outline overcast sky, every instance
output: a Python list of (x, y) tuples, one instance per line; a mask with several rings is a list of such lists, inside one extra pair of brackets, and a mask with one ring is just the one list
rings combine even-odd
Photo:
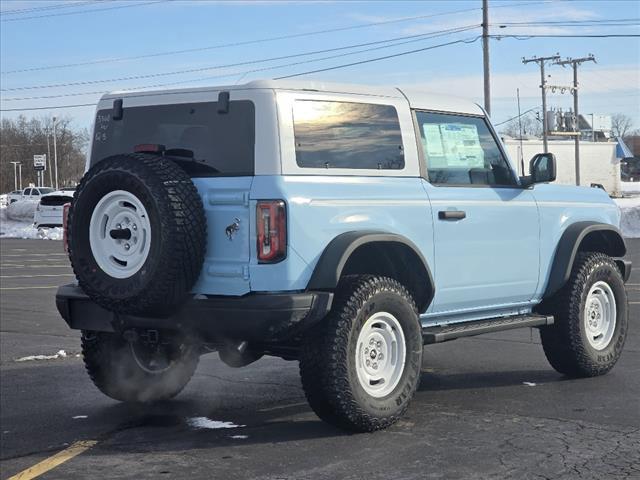
[[(172, 83), (172, 87), (232, 84), (325, 68), (461, 40), (468, 41), (360, 65), (306, 75), (299, 78), (362, 83), (418, 86), (426, 90), (462, 96), (482, 102), (482, 49), (479, 28), (456, 32), (442, 32), (435, 38), (415, 37), (422, 34), (479, 25), (482, 21), (481, 0), (438, 1), (244, 2), (193, 0), (73, 0), (0, 0), (1, 106), (3, 110), (95, 103), (103, 91)], [(522, 111), (540, 105), (539, 70), (536, 64), (522, 65), (522, 57), (545, 56), (557, 53), (564, 57), (580, 57), (593, 53), (598, 63), (585, 63), (580, 70), (580, 111), (585, 114), (624, 113), (632, 117), (636, 128), (640, 128), (640, 38), (526, 38), (525, 35), (563, 35), (640, 34), (640, 0), (586, 0), (508, 1), (490, 0), (491, 34), (520, 35), (520, 38), (491, 39), (492, 118), (496, 124), (517, 114), (516, 88), (520, 88)], [(2, 116), (31, 115), (53, 115), (73, 117), (77, 125), (89, 127), (93, 116), (93, 107), (18, 112), (2, 112)], [(394, 46), (384, 43), (221, 69), (214, 67), (399, 38)], [(571, 70), (549, 65), (550, 84), (570, 84)], [(571, 96), (557, 93), (549, 98), (549, 106), (569, 108), (572, 104)], [(635, 20), (635, 25), (610, 25), (612, 19)], [(88, 62), (95, 63), (62, 68), (32, 69)], [(545, 22), (541, 25), (512, 25), (516, 22)], [(264, 39), (272, 40), (231, 46), (227, 45)], [(201, 71), (166, 75), (173, 72), (196, 69)], [(189, 52), (165, 54), (171, 52), (196, 49)], [(500, 23), (512, 23), (501, 29)], [(122, 77), (142, 77), (126, 80)]]

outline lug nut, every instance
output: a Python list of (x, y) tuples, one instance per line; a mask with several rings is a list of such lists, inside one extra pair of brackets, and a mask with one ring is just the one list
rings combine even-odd
[(377, 347), (380, 348), (381, 348), (381, 343), (379, 340), (376, 344)]
[(116, 226), (116, 229), (122, 229), (122, 226), (119, 222)]
[(133, 223), (132, 228), (134, 231), (137, 230), (137, 226), (138, 225), (134, 224)]
[(371, 362), (368, 360), (366, 360), (366, 366), (370, 366)]
[(374, 344), (374, 340), (372, 339), (370, 339), (369, 344), (371, 346), (375, 345)]
[(378, 365), (375, 361), (372, 366), (374, 368), (372, 369), (377, 369), (378, 367)]
[(384, 360), (384, 357), (382, 353), (381, 352), (378, 356), (378, 360), (380, 361)]
[(124, 246), (125, 250), (129, 250), (130, 248), (130, 244), (128, 243), (127, 242)]

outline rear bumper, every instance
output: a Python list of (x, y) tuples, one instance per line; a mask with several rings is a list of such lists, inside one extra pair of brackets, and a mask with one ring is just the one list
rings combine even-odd
[(334, 294), (327, 292), (280, 293), (276, 294), (250, 294), (240, 297), (209, 297), (188, 300), (177, 313), (167, 318), (150, 318), (117, 314), (101, 307), (95, 303), (75, 284), (60, 286), (55, 297), (58, 310), (71, 329), (76, 329), (111, 332), (134, 328), (181, 330), (199, 335), (210, 341), (230, 339), (251, 341), (260, 343), (284, 341), (302, 332), (324, 317), (331, 307)]

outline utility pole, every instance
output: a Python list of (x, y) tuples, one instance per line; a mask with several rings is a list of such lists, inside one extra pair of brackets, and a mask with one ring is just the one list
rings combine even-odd
[(50, 145), (49, 132), (47, 129), (47, 159), (50, 183), (50, 185), (53, 189), (54, 184), (53, 183), (53, 175), (51, 165), (51, 154)]
[(12, 161), (9, 163), (12, 163), (14, 167), (14, 190), (18, 190), (18, 184), (17, 169), (17, 165), (21, 163), (16, 161)]
[(484, 88), (484, 108), (488, 115), (491, 115), (490, 84), (490, 72), (489, 49), (489, 23), (488, 0), (483, 0), (483, 21), (482, 25), (483, 31), (482, 35), (483, 51)]
[(22, 165), (21, 162), (18, 162), (19, 181), (19, 189), (21, 190), (23, 189), (22, 178), (22, 172), (21, 174), (22, 167), (21, 169)]
[(540, 86), (542, 94), (542, 103), (543, 139), (543, 147), (544, 153), (548, 153), (548, 142), (547, 135), (548, 129), (547, 118), (546, 95), (546, 91), (545, 62), (548, 61), (557, 61), (561, 58), (557, 52), (556, 55), (545, 57), (535, 57), (528, 59), (523, 58), (522, 61), (525, 64), (532, 62), (538, 63), (541, 75), (541, 84)]
[(57, 155), (56, 122), (56, 117), (53, 117), (53, 136), (54, 158), (55, 180), (55, 189), (58, 190), (58, 168)]
[(556, 61), (555, 64), (562, 66), (571, 65), (573, 69), (573, 87), (574, 111), (575, 121), (574, 126), (575, 134), (574, 138), (575, 152), (575, 163), (576, 185), (580, 186), (580, 162), (579, 149), (580, 133), (579, 122), (578, 99), (578, 66), (585, 62), (590, 61), (596, 62), (595, 58), (591, 53), (589, 56), (575, 59), (568, 58), (563, 61)]

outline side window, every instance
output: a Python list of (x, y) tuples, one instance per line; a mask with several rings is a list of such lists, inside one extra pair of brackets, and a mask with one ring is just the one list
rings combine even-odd
[(27, 196), (31, 195), (31, 190), (33, 190), (29, 188), (25, 190), (24, 189), (23, 196)]
[(394, 106), (359, 103), (309, 100), (296, 100), (293, 109), (294, 128), (297, 165), (304, 168), (333, 168), (393, 170), (403, 169), (405, 163), (401, 132), (397, 112)]
[(516, 180), (507, 160), (503, 155), (484, 118), (459, 115), (417, 111), (416, 116), (421, 138), (423, 150), (426, 161), (429, 181), (434, 184), (507, 186), (516, 184)]
[(35, 189), (32, 189), (31, 196), (40, 196), (40, 192), (37, 188), (33, 188)]

